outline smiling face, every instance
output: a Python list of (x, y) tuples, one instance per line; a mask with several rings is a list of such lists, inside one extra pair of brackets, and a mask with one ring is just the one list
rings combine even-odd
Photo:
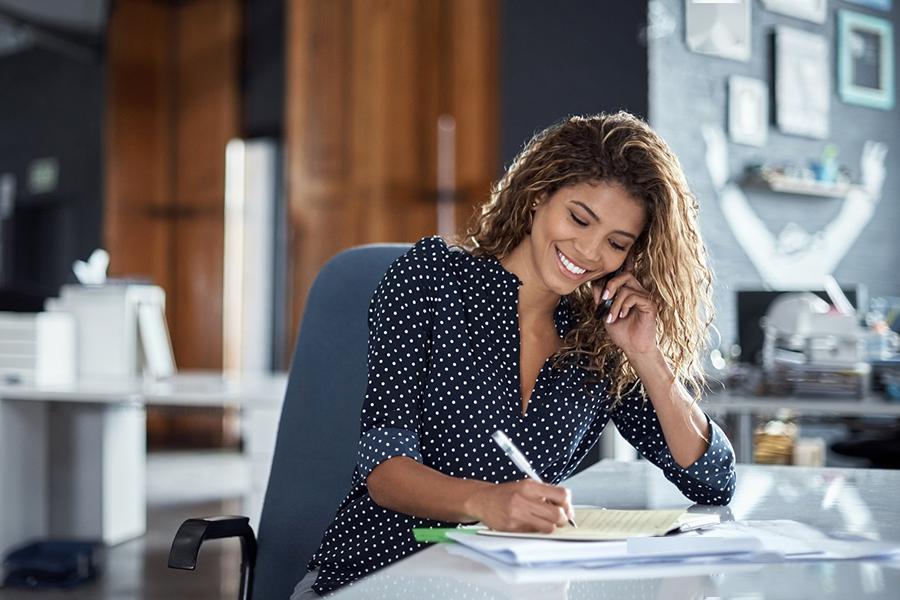
[(562, 188), (539, 204), (534, 214), (531, 234), (525, 240), (531, 259), (531, 267), (546, 288), (560, 295), (568, 295), (586, 281), (601, 278), (622, 266), (631, 248), (645, 227), (646, 212), (642, 204), (624, 191), (620, 185), (605, 182), (593, 183), (584, 182)]

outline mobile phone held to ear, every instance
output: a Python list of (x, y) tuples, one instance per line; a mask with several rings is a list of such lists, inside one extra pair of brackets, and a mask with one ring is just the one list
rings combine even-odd
[[(595, 312), (595, 317), (602, 320), (606, 317), (615, 299), (615, 294), (606, 300), (601, 300), (598, 305)], [(603, 288), (605, 289), (607, 282), (621, 273), (624, 268), (624, 264), (623, 266), (606, 276), (603, 280)]]

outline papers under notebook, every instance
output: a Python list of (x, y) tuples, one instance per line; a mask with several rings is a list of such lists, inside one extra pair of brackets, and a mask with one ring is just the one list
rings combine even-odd
[(717, 514), (692, 514), (680, 509), (676, 510), (618, 510), (598, 508), (575, 508), (575, 517), (577, 528), (566, 525), (549, 534), (508, 532), (486, 529), (478, 530), (477, 534), (494, 536), (577, 541), (595, 541), (618, 540), (636, 537), (661, 536), (676, 531), (685, 531), (720, 522)]
[(863, 537), (824, 533), (806, 524), (788, 520), (726, 522), (677, 535), (631, 537), (626, 540), (593, 541), (582, 539), (570, 542), (548, 534), (536, 540), (487, 534), (477, 535), (459, 532), (448, 532), (446, 537), (482, 556), (508, 565), (553, 568), (576, 565), (582, 568), (605, 568), (609, 567), (647, 565), (677, 561), (681, 564), (696, 564), (832, 560), (868, 560), (900, 558), (900, 543), (869, 540)]

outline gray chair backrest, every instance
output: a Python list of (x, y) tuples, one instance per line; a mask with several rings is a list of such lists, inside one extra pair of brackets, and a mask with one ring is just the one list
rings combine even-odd
[(367, 382), (367, 311), (373, 292), (391, 263), (410, 248), (410, 244), (374, 244), (348, 249), (331, 258), (318, 274), (309, 293), (293, 358), (278, 430), (275, 452), (257, 535), (258, 547), (253, 596), (257, 600), (287, 599), (296, 583), (306, 572), (306, 566), (350, 485), (359, 440), (359, 419)]

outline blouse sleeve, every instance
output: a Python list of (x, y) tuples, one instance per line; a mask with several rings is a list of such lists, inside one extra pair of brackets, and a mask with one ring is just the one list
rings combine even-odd
[(682, 467), (673, 459), (667, 444), (656, 412), (649, 398), (645, 401), (639, 390), (624, 396), (612, 413), (612, 419), (620, 433), (648, 460), (662, 469), (667, 479), (674, 483), (686, 497), (697, 503), (708, 504), (727, 504), (732, 498), (735, 487), (734, 454), (731, 444), (721, 428), (706, 415), (710, 433), (709, 445), (705, 453), (687, 468)]
[(359, 444), (357, 469), (364, 479), (379, 463), (396, 456), (406, 456), (421, 463), (422, 459), (419, 449), (419, 422), (421, 397), (430, 362), (432, 325), (435, 313), (434, 292), (442, 249), (446, 252), (446, 245), (438, 238), (423, 238), (392, 264), (376, 288), (368, 308), (368, 326), (369, 330), (367, 363), (368, 373), (367, 386), (361, 417), (361, 435)]

